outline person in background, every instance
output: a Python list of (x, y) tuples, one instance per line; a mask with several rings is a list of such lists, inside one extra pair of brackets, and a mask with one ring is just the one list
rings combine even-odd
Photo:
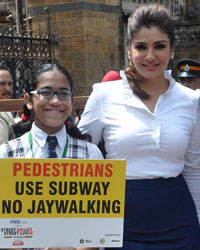
[(200, 62), (190, 59), (182, 59), (177, 62), (177, 64), (178, 76), (181, 84), (182, 84), (187, 87), (194, 89), (194, 90), (199, 89), (200, 89)]
[[(13, 79), (11, 70), (5, 63), (1, 62), (0, 65), (0, 100), (11, 99), (12, 95), (13, 87)], [(9, 135), (10, 131), (9, 129), (12, 124), (14, 124), (14, 118), (11, 112), (0, 112), (0, 144), (2, 144), (4, 142), (9, 140)]]
[[(174, 26), (172, 20), (164, 6), (154, 3), (147, 3), (138, 6), (129, 17), (127, 27), (127, 48), (129, 59), (129, 68), (119, 73), (123, 80), (94, 84), (92, 91), (78, 125), (80, 131), (91, 134), (93, 143), (98, 144), (101, 138), (105, 139), (106, 159), (123, 159), (127, 160), (126, 175), (125, 212), (123, 250), (162, 250), (167, 249), (180, 250), (200, 250), (200, 228), (195, 204), (186, 182), (190, 177), (190, 171), (198, 174), (200, 170), (200, 110), (198, 96), (194, 91), (176, 82), (167, 69), (168, 64), (174, 53)], [(183, 170), (189, 166), (190, 170), (184, 180)], [(200, 196), (200, 190), (199, 185), (196, 190)], [(106, 248), (114, 250), (119, 248)]]
[(123, 78), (121, 78), (119, 73), (115, 71), (110, 70), (112, 71), (108, 71), (104, 76), (102, 80), (102, 82), (111, 81), (116, 80), (120, 80)]
[(83, 113), (83, 109), (76, 109), (76, 115), (74, 120), (74, 124), (77, 125), (78, 125), (79, 121), (80, 121), (82, 113)]
[[(66, 126), (65, 122), (70, 115), (72, 110), (74, 89), (73, 81), (68, 71), (60, 65), (52, 64), (43, 64), (35, 68), (31, 73), (27, 86), (31, 87), (24, 96), (25, 103), (23, 117), (24, 121), (20, 121), (21, 129), (18, 123), (18, 129), (23, 135), (15, 139), (6, 142), (0, 145), (0, 158), (57, 158), (104, 159), (96, 145), (89, 142), (90, 136), (84, 135), (74, 126), (70, 127)], [(62, 248), (68, 250), (73, 249), (90, 250), (90, 248)], [(24, 134), (24, 130), (28, 131)], [(54, 248), (46, 248), (50, 250)]]

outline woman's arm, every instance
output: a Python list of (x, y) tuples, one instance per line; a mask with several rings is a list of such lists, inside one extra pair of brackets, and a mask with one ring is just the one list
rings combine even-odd
[(92, 143), (93, 143), (97, 145), (101, 139), (103, 127), (102, 121), (103, 115), (102, 107), (101, 92), (98, 87), (101, 87), (97, 84), (95, 85), (98, 85), (93, 87), (93, 91), (90, 96), (86, 104), (83, 114), (82, 114), (80, 122), (78, 124), (79, 129), (84, 133), (89, 133), (92, 137)]
[(196, 121), (192, 131), (187, 153), (185, 159), (185, 164), (183, 172), (183, 175), (187, 183), (192, 196), (195, 203), (198, 215), (200, 222), (200, 101), (198, 104), (196, 115)]

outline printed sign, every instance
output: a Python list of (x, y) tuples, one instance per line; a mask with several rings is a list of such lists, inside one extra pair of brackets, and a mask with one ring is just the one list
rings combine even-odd
[(0, 183), (0, 244), (1, 248), (18, 248), (61, 247), (122, 247), (125, 188), (125, 181), (126, 161), (122, 160), (98, 160), (66, 159), (0, 159), (1, 168)]

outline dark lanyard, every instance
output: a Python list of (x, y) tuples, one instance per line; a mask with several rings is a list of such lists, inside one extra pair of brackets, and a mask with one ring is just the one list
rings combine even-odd
[[(66, 158), (66, 154), (68, 149), (69, 140), (67, 135), (66, 143), (63, 151), (62, 158)], [(32, 134), (30, 130), (29, 133), (29, 141), (32, 154), (33, 159), (34, 158), (33, 151), (33, 143)]]

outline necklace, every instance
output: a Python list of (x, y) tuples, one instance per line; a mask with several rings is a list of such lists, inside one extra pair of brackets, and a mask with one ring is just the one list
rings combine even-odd
[[(32, 134), (30, 130), (29, 133), (29, 142), (32, 154), (33, 159), (34, 158), (33, 151), (33, 143)], [(66, 142), (63, 152), (62, 157), (63, 158), (67, 157), (66, 156), (66, 155), (68, 148), (69, 140), (67, 135)]]

